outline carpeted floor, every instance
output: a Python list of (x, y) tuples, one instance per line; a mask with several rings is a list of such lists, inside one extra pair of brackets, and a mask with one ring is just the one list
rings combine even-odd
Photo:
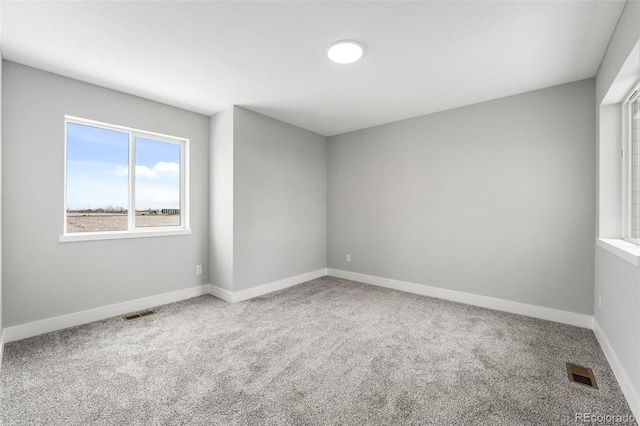
[[(0, 376), (1, 424), (84, 425), (425, 425), (544, 425), (575, 424), (575, 413), (622, 415), (632, 414), (591, 330), (390, 290), (325, 276), (298, 286), (238, 304), (229, 304), (208, 295), (157, 308), (157, 314), (129, 321), (114, 318), (7, 344)], [(566, 361), (593, 368), (599, 389), (591, 389), (567, 380)]]

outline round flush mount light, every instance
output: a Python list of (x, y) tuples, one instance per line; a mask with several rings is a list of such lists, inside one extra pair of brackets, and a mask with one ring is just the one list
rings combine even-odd
[(330, 45), (327, 51), (327, 55), (331, 61), (340, 64), (347, 64), (355, 62), (361, 58), (364, 52), (364, 46), (359, 42), (352, 40), (341, 40), (335, 42)]

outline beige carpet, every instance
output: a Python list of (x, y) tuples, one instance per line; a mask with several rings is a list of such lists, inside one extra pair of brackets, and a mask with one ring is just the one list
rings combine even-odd
[[(82, 425), (426, 425), (544, 425), (575, 424), (576, 413), (630, 416), (630, 411), (592, 331), (327, 277), (238, 304), (229, 304), (208, 295), (160, 307), (156, 314), (130, 321), (115, 318), (7, 344), (0, 378), (1, 418), (3, 424)], [(600, 389), (593, 389), (568, 381), (566, 361), (592, 367)]]

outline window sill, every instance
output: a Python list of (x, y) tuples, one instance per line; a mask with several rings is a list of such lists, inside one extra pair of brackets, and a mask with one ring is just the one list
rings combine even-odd
[(596, 244), (606, 250), (626, 261), (637, 267), (640, 267), (640, 246), (621, 239), (607, 239), (597, 238)]
[(59, 237), (59, 242), (69, 242), (90, 241), (103, 240), (124, 239), (137, 238), (158, 237), (184, 235), (192, 234), (190, 229), (162, 230), (155, 230), (149, 230), (129, 232), (130, 231), (120, 232), (94, 232), (70, 234), (66, 234)]

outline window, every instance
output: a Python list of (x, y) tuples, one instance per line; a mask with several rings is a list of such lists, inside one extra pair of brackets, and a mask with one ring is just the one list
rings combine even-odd
[(65, 211), (64, 234), (59, 241), (67, 241), (166, 235), (180, 233), (189, 233), (188, 220), (187, 172), (188, 140), (72, 117), (65, 117)]
[(624, 147), (623, 145), (624, 194), (623, 198), (624, 202), (623, 213), (624, 211), (624, 230), (623, 234), (624, 238), (637, 244), (640, 244), (640, 97), (638, 91), (638, 87), (636, 87), (623, 104), (623, 129)]

